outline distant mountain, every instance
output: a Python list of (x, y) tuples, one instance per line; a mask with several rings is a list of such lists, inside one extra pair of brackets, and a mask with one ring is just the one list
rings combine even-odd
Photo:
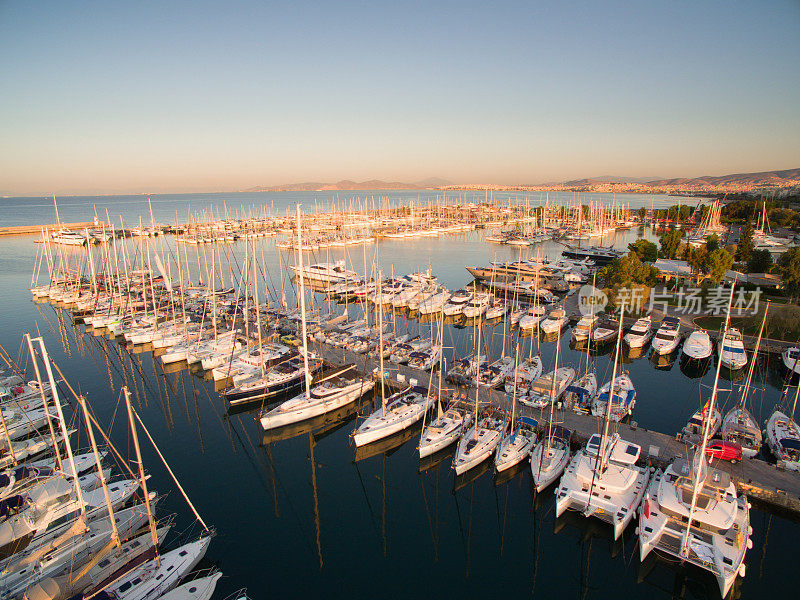
[(655, 179), (646, 182), (655, 187), (668, 186), (688, 186), (692, 187), (699, 186), (750, 186), (754, 187), (767, 186), (780, 186), (792, 181), (800, 180), (800, 168), (784, 170), (733, 174), (721, 176), (706, 176), (691, 178)]
[(646, 183), (660, 178), (655, 176), (651, 177), (628, 177), (609, 175), (588, 178), (568, 181), (564, 184), (569, 185), (589, 185), (599, 183)]
[(333, 191), (366, 190), (413, 189), (420, 189), (433, 188), (448, 185), (452, 182), (440, 178), (432, 177), (420, 181), (412, 182), (389, 182), (381, 180), (371, 180), (359, 182), (348, 180), (342, 180), (335, 183), (313, 182), (307, 182), (265, 187), (254, 187), (242, 191), (249, 192), (274, 191)]

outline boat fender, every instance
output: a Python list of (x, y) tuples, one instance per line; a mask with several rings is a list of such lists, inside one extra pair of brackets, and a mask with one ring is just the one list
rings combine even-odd
[[(752, 539), (749, 539), (748, 537), (747, 546), (748, 550), (750, 550), (753, 548), (753, 544)], [(741, 575), (744, 576), (744, 574)]]
[(739, 575), (743, 578), (745, 577), (746, 573), (746, 565), (743, 563), (742, 563), (739, 568)]
[(752, 536), (753, 532), (753, 530), (752, 526), (749, 526), (748, 529), (748, 536)]

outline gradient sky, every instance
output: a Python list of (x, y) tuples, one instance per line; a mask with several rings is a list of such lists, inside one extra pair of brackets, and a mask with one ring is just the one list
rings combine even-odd
[(435, 176), (461, 183), (534, 183), (608, 174), (632, 176), (693, 176), (800, 167), (800, 0), (721, 1), (543, 2), (212, 2), (0, 1), (0, 192), (5, 195), (226, 190), (304, 181), (333, 181), (344, 178), (412, 181)]

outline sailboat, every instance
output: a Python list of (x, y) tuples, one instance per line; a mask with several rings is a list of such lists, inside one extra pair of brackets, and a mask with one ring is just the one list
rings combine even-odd
[(746, 406), (749, 396), (753, 376), (757, 362), (757, 358), (769, 308), (769, 303), (767, 301), (753, 356), (751, 360), (746, 381), (742, 389), (739, 401), (724, 417), (722, 423), (722, 438), (727, 441), (736, 443), (741, 446), (743, 455), (751, 458), (757, 455), (762, 445), (762, 433), (757, 421)]
[[(570, 458), (570, 445), (571, 431), (554, 423), (555, 402), (550, 402), (547, 430), (541, 440), (536, 444), (531, 453), (531, 473), (537, 492), (541, 492), (562, 474)], [(556, 393), (557, 379), (552, 378), (550, 394), (552, 398)], [(556, 368), (558, 363), (560, 344), (560, 339), (556, 344)], [(587, 339), (591, 340), (591, 323)], [(587, 351), (587, 376), (589, 373), (588, 363), (589, 356)]]
[[(423, 427), (418, 448), (420, 458), (424, 458), (442, 450), (458, 440), (465, 428), (470, 426), (472, 414), (465, 408), (458, 406), (455, 401), (451, 402), (445, 411), (443, 411), (442, 400), (442, 373), (444, 369), (443, 364), (438, 373), (438, 389), (436, 407), (436, 418)], [(441, 343), (443, 330), (444, 314), (442, 313), (439, 320), (438, 331), (438, 338)]]
[[(491, 412), (483, 417), (479, 417), (479, 401), (480, 387), (478, 383), (480, 370), (475, 371), (475, 402), (474, 421), (472, 425), (461, 437), (453, 460), (452, 466), (458, 476), (478, 465), (489, 458), (502, 439), (506, 426), (506, 419), (501, 415)], [(476, 325), (477, 347), (477, 357), (480, 353), (481, 331)]]
[[(512, 397), (512, 410), (509, 431), (501, 441), (497, 448), (495, 455), (495, 468), (498, 473), (506, 470), (518, 464), (527, 458), (537, 440), (538, 421), (530, 417), (524, 416), (517, 417), (516, 412), (517, 396), (515, 387)], [(519, 360), (519, 348), (517, 347), (515, 366)]]
[[(567, 387), (565, 393), (565, 404), (572, 407), (573, 411), (579, 414), (588, 414), (591, 408), (594, 397), (597, 391), (597, 379), (592, 362), (592, 354), (591, 350), (593, 338), (592, 333), (593, 327), (598, 320), (597, 314), (592, 313), (583, 317), (581, 321), (585, 319), (587, 328), (581, 337), (587, 342), (586, 355), (586, 370), (583, 376), (575, 383)], [(595, 279), (593, 279), (593, 287), (595, 284)]]
[[(749, 503), (744, 495), (737, 497), (736, 488), (727, 472), (715, 469), (706, 462), (706, 447), (711, 434), (711, 416), (716, 409), (717, 389), (722, 363), (718, 361), (714, 384), (699, 446), (696, 450), (691, 464), (683, 458), (676, 459), (663, 473), (659, 470), (654, 474), (641, 507), (639, 529), (640, 560), (644, 559), (653, 549), (711, 572), (717, 580), (722, 598), (726, 597), (738, 575), (745, 575), (744, 559), (747, 550), (753, 546), (750, 537), (752, 530), (749, 520)], [(730, 303), (726, 320), (726, 329), (730, 316)]]
[[(379, 359), (380, 363), (381, 407), (372, 413), (352, 434), (354, 444), (359, 447), (386, 438), (411, 426), (421, 420), (430, 408), (432, 401), (429, 390), (418, 386), (409, 386), (386, 399), (385, 392), (385, 377), (383, 353), (379, 353)], [(380, 346), (383, 347), (383, 324), (382, 320), (383, 310), (378, 306)], [(379, 270), (377, 279), (378, 283), (377, 293), (378, 297), (382, 297), (382, 274)]]
[(354, 402), (373, 389), (374, 382), (359, 374), (355, 369), (355, 365), (346, 365), (307, 383), (304, 392), (282, 403), (271, 411), (264, 410), (259, 419), (262, 426), (265, 430), (271, 429), (317, 417), (339, 409)]
[[(616, 433), (610, 436), (608, 431), (611, 419), (611, 403), (607, 403), (603, 433), (591, 435), (585, 449), (576, 454), (562, 476), (556, 494), (556, 517), (568, 510), (575, 510), (587, 517), (594, 516), (612, 525), (614, 539), (618, 539), (633, 517), (644, 493), (649, 477), (649, 468), (635, 466), (641, 452), (640, 446), (625, 441)], [(618, 335), (611, 385), (611, 390), (615, 386), (622, 335)], [(620, 315), (620, 334), (624, 315), (624, 303)]]
[(794, 400), (790, 414), (784, 413), (783, 402), (787, 399), (790, 387), (785, 387), (780, 401), (766, 423), (765, 434), (767, 444), (771, 452), (776, 458), (784, 469), (795, 471), (800, 471), (800, 426), (793, 420), (800, 390), (800, 385), (795, 388)]

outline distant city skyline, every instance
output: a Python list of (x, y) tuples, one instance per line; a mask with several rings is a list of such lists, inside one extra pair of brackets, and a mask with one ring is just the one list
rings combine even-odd
[(373, 180), (412, 182), (437, 177), (459, 184), (535, 184), (603, 176), (672, 178), (800, 168), (800, 2), (793, 0), (735, 3), (725, 1), (652, 3), (614, 1), (549, 5), (525, 2), (285, 3), (239, 2), (28, 2), (12, 0), (0, 4), (0, 188), (1, 195), (24, 195), (228, 191), (312, 181)]

